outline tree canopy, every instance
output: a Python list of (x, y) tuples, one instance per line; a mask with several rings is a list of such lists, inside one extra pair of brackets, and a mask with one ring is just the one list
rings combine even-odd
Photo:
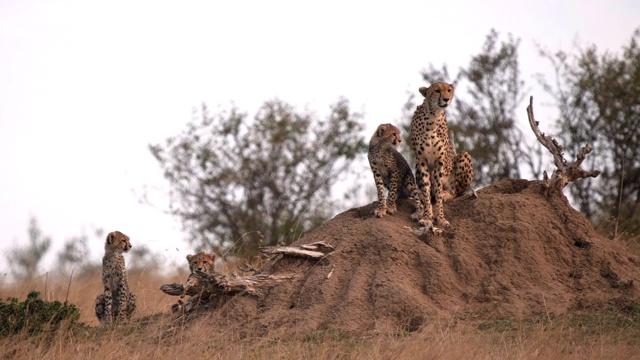
[(222, 252), (230, 249), (235, 254), (253, 254), (261, 242), (265, 245), (296, 240), (304, 232), (322, 223), (332, 214), (333, 206), (331, 189), (348, 170), (357, 154), (366, 150), (364, 140), (360, 134), (363, 127), (360, 114), (350, 111), (348, 100), (340, 99), (331, 106), (328, 118), (322, 119), (312, 113), (300, 112), (281, 100), (266, 101), (251, 120), (236, 108), (212, 116), (205, 105), (193, 117), (181, 134), (169, 138), (162, 144), (150, 145), (150, 151), (158, 161), (170, 186), (171, 212), (180, 218), (192, 244), (198, 248), (216, 249)]
[(44, 235), (36, 217), (32, 216), (29, 220), (28, 231), (29, 240), (27, 245), (23, 246), (17, 245), (9, 249), (5, 255), (8, 262), (9, 268), (14, 278), (19, 280), (26, 279), (30, 279), (37, 275), (39, 264), (51, 246), (51, 237)]

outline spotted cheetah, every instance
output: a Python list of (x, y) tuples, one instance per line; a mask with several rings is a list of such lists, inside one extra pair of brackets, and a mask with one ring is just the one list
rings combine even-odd
[(129, 251), (132, 247), (128, 236), (118, 231), (114, 231), (107, 235), (105, 246), (105, 254), (103, 258), (102, 276), (102, 280), (104, 288), (104, 293), (99, 295), (96, 299), (95, 308), (97, 318), (103, 326), (112, 324), (125, 322), (130, 319), (136, 308), (136, 296), (130, 291), (123, 254)]
[(194, 255), (188, 255), (186, 256), (189, 266), (191, 273), (188, 278), (184, 286), (184, 290), (181, 298), (185, 297), (184, 296), (190, 288), (199, 286), (199, 279), (196, 273), (196, 270), (209, 274), (212, 274), (215, 270), (215, 261), (216, 255), (214, 252), (208, 253), (203, 252), (199, 252)]
[(209, 253), (199, 252), (194, 255), (187, 255), (186, 258), (189, 264), (190, 272), (191, 272), (184, 285), (181, 286), (181, 292), (180, 297), (177, 303), (172, 305), (172, 312), (178, 312), (184, 309), (184, 298), (187, 293), (192, 292), (191, 290), (199, 291), (202, 286), (200, 278), (196, 272), (196, 270), (209, 274), (213, 274), (215, 271), (215, 262), (216, 254), (213, 252)]
[[(464, 152), (456, 154), (449, 137), (445, 112), (446, 108), (450, 105), (454, 95), (455, 85), (437, 81), (427, 88), (422, 87), (418, 90), (425, 98), (422, 105), (417, 107), (411, 122), (411, 144), (416, 160), (415, 175), (420, 194), (420, 200), (424, 208), (423, 217), (418, 221), (423, 228), (432, 228), (434, 223), (447, 228), (450, 223), (444, 218), (443, 201), (464, 194), (469, 187), (473, 178), (473, 170), (470, 153)], [(435, 217), (432, 210), (432, 203), (435, 207)]]
[[(400, 131), (393, 124), (380, 124), (374, 133), (369, 143), (368, 158), (370, 166), (372, 170), (376, 186), (379, 203), (378, 207), (373, 211), (376, 216), (381, 218), (387, 214), (394, 214), (396, 210), (396, 202), (397, 198), (406, 198), (413, 197), (416, 207), (416, 211), (412, 216), (412, 220), (419, 220), (422, 216), (422, 205), (420, 201), (418, 192), (413, 174), (406, 160), (395, 148), (401, 141)], [(385, 200), (384, 191), (385, 187), (388, 191), (388, 198)]]

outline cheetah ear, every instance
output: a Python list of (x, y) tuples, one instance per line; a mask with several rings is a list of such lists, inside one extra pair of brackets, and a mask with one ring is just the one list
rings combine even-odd
[(217, 255), (216, 254), (215, 252), (211, 252), (210, 255), (212, 259), (215, 259)]
[(453, 91), (454, 90), (455, 90), (456, 85), (453, 83), (450, 84), (450, 85)]
[(108, 234), (107, 238), (107, 242), (108, 244), (112, 244), (115, 240), (116, 237), (115, 232), (112, 232)]
[(191, 260), (193, 257), (193, 255), (187, 255), (186, 258), (188, 262), (191, 262)]
[(379, 126), (377, 130), (376, 136), (379, 137), (380, 137), (384, 134), (385, 130), (385, 127), (383, 126)]
[(426, 98), (427, 94), (427, 88), (425, 87), (421, 87), (420, 86), (419, 91), (423, 96), (424, 97)]

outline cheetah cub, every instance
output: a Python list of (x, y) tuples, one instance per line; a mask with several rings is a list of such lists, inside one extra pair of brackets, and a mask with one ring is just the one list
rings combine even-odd
[(209, 274), (213, 274), (215, 270), (215, 259), (216, 255), (214, 252), (208, 253), (203, 252), (199, 252), (194, 255), (187, 255), (186, 258), (189, 263), (190, 272), (191, 272), (185, 284), (181, 299), (182, 299), (190, 288), (199, 286), (199, 278), (196, 273), (196, 270)]
[[(403, 198), (413, 197), (416, 207), (416, 212), (411, 216), (413, 220), (419, 220), (422, 216), (422, 207), (413, 174), (406, 160), (395, 148), (401, 141), (400, 131), (393, 124), (383, 124), (378, 126), (369, 143), (368, 158), (370, 166), (373, 172), (374, 180), (376, 185), (379, 204), (373, 213), (378, 217), (382, 217), (387, 213), (394, 214), (396, 210), (396, 201), (398, 197)], [(384, 188), (388, 189), (388, 199), (385, 199), (384, 192)]]
[[(445, 115), (445, 110), (451, 103), (454, 95), (455, 85), (442, 82), (435, 82), (428, 88), (422, 87), (418, 90), (425, 97), (423, 104), (417, 107), (411, 122), (411, 146), (416, 158), (415, 176), (420, 193), (420, 200), (424, 209), (423, 217), (419, 221), (421, 226), (431, 229), (435, 219), (435, 223), (444, 227), (449, 227), (449, 222), (444, 218), (443, 201), (464, 194), (469, 187), (473, 178), (473, 170), (470, 153), (464, 152), (456, 154), (449, 137), (449, 132)], [(433, 213), (432, 204), (435, 208), (435, 217)]]
[(199, 252), (194, 255), (187, 255), (186, 258), (189, 264), (190, 274), (182, 288), (180, 297), (177, 303), (173, 304), (171, 308), (172, 312), (184, 311), (184, 302), (183, 300), (186, 294), (190, 292), (190, 290), (195, 288), (197, 292), (201, 286), (200, 277), (197, 275), (196, 270), (209, 274), (213, 274), (215, 271), (215, 262), (216, 254), (213, 252), (209, 253)]
[(118, 231), (114, 231), (107, 235), (105, 246), (105, 254), (103, 258), (102, 276), (102, 280), (104, 288), (104, 293), (99, 295), (96, 299), (95, 309), (97, 318), (103, 326), (112, 324), (125, 322), (130, 319), (136, 308), (136, 296), (130, 291), (123, 253), (128, 252), (132, 247), (128, 236)]

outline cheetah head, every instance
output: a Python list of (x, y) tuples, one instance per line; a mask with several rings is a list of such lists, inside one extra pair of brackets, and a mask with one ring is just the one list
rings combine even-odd
[(216, 254), (214, 252), (208, 253), (200, 252), (194, 255), (187, 255), (186, 258), (189, 263), (189, 267), (192, 274), (197, 270), (207, 273), (214, 269), (215, 261)]
[(119, 231), (113, 231), (108, 234), (107, 237), (105, 246), (106, 250), (110, 250), (119, 253), (125, 253), (129, 251), (132, 247), (129, 237)]
[(444, 109), (451, 104), (454, 94), (455, 84), (448, 84), (444, 82), (436, 82), (427, 88), (425, 87), (420, 87), (419, 91), (425, 98), (425, 103), (429, 105), (432, 109), (439, 108)]
[(394, 147), (401, 143), (401, 139), (400, 132), (397, 127), (391, 124), (380, 124), (371, 139), (370, 144), (374, 145), (381, 142), (390, 142)]

